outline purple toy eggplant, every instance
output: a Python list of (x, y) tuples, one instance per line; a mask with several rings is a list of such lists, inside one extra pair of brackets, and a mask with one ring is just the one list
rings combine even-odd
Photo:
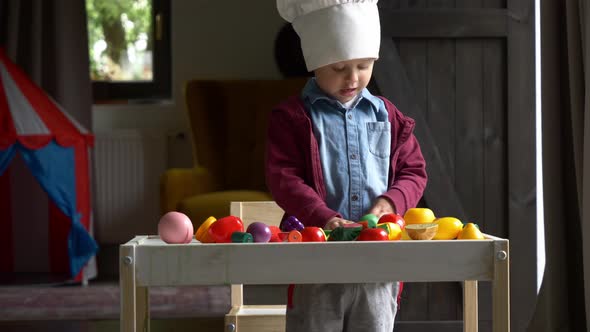
[(294, 216), (289, 216), (282, 222), (281, 227), (281, 231), (285, 232), (289, 232), (293, 230), (301, 231), (304, 227), (304, 225)]

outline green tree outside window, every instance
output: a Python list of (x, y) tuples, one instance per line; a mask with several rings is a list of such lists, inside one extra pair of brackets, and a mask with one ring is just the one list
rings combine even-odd
[(92, 80), (97, 81), (149, 81), (153, 79), (153, 46), (152, 7), (151, 0), (86, 0), (89, 42), (90, 72)]

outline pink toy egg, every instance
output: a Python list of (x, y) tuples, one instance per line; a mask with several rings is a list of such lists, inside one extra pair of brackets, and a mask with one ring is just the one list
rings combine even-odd
[(192, 240), (194, 236), (194, 230), (193, 225), (191, 221), (187, 216), (185, 220), (187, 231), (185, 241), (184, 243), (190, 243)]
[(175, 244), (187, 243), (192, 240), (193, 226), (191, 221), (185, 214), (175, 211), (171, 211), (162, 216), (158, 224), (158, 233), (161, 239), (166, 243)]

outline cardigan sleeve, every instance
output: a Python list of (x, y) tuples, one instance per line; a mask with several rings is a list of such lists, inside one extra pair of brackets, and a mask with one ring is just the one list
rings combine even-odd
[(305, 124), (310, 120), (303, 116), (293, 116), (293, 112), (278, 108), (271, 112), (269, 123), (266, 150), (265, 172), (267, 185), (275, 201), (287, 214), (295, 216), (306, 226), (324, 227), (327, 221), (332, 218), (340, 215), (328, 207), (322, 197), (318, 193), (314, 179), (311, 160), (311, 134), (310, 125)]

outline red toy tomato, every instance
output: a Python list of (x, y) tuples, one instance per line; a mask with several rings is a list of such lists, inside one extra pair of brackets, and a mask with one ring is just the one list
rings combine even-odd
[(389, 213), (391, 214), (386, 214), (380, 217), (379, 221), (377, 222), (380, 224), (390, 222), (398, 224), (403, 231), (405, 227), (405, 221), (402, 216), (399, 215), (394, 213)]
[(303, 243), (304, 242), (325, 242), (326, 240), (325, 234), (321, 228), (317, 227), (305, 227), (304, 229), (300, 231)]
[(366, 228), (368, 229), (363, 229), (360, 233), (357, 239), (357, 241), (386, 241), (389, 239), (387, 231), (381, 228)]
[(228, 216), (217, 220), (208, 228), (208, 233), (211, 238), (216, 243), (231, 243), (231, 237), (234, 232), (244, 232), (244, 227), (243, 223), (241, 219), (235, 216)]

